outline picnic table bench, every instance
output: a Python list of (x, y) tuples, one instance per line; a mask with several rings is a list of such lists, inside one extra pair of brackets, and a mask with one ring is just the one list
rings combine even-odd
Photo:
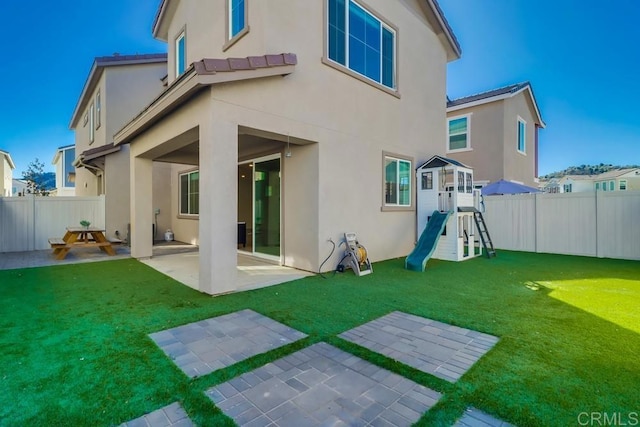
[(103, 229), (92, 227), (67, 227), (65, 235), (61, 238), (55, 237), (49, 238), (48, 241), (53, 250), (53, 253), (58, 260), (63, 260), (71, 249), (83, 247), (97, 247), (104, 252), (111, 256), (116, 254), (112, 245), (114, 244), (105, 237)]

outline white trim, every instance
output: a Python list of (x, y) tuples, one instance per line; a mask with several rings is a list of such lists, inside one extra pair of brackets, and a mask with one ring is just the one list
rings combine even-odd
[[(174, 70), (176, 79), (183, 74), (187, 70), (186, 49), (186, 28), (183, 28), (178, 34), (174, 41)], [(182, 53), (183, 58), (184, 56), (184, 63), (183, 65), (184, 67), (180, 72), (179, 67), (179, 55), (178, 57), (179, 49), (179, 44), (181, 40), (184, 40), (184, 47)]]
[[(402, 158), (388, 154), (384, 154), (383, 157), (384, 162), (383, 173), (383, 180), (384, 184), (383, 191), (383, 208), (411, 208), (413, 205), (413, 186), (416, 184), (413, 184), (412, 179), (413, 161), (407, 158)], [(396, 203), (388, 203), (386, 200), (385, 188), (387, 183), (386, 172), (386, 163), (387, 159), (394, 161), (396, 161), (397, 181), (397, 186), (396, 190), (398, 199)], [(409, 204), (400, 204), (400, 171), (399, 167), (401, 161), (409, 164)]]
[(89, 145), (90, 145), (94, 142), (95, 138), (95, 109), (94, 104), (92, 101), (89, 107)]
[[(517, 152), (521, 154), (526, 156), (527, 144), (527, 122), (522, 117), (518, 115), (517, 117), (516, 140), (516, 148)], [(524, 150), (520, 150), (520, 123), (524, 124), (523, 129), (523, 140)]]
[(513, 93), (508, 93), (485, 98), (478, 100), (457, 105), (450, 107), (446, 109), (447, 113), (452, 112), (485, 104), (497, 101), (506, 99), (511, 98), (526, 90), (529, 94), (533, 104), (537, 119), (541, 128), (546, 128), (546, 123), (542, 119), (539, 109), (531, 88), (529, 84), (523, 88)]
[[(447, 124), (446, 135), (447, 133), (446, 149), (446, 153), (456, 153), (469, 151), (473, 151), (471, 144), (470, 133), (471, 135), (471, 117), (473, 113), (469, 112), (471, 113), (451, 117), (447, 117), (446, 126)], [(450, 127), (449, 128), (450, 121), (460, 119), (465, 117), (467, 121), (466, 140), (466, 147), (458, 149), (450, 149), (450, 141), (451, 135), (449, 131)]]
[[(188, 212), (183, 214), (182, 209), (182, 192), (181, 177), (186, 175), (189, 176), (194, 173), (198, 173), (198, 200), (200, 197), (200, 186), (199, 169), (187, 170), (183, 172), (178, 172), (178, 216), (185, 218), (199, 218), (199, 201), (198, 204), (198, 214)], [(191, 211), (190, 200), (190, 192), (188, 192), (187, 196), (188, 198), (187, 203), (188, 205), (186, 210)], [(188, 177), (188, 183), (190, 188), (191, 181)]]

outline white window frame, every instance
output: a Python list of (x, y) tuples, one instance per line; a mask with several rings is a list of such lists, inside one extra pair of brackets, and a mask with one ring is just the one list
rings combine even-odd
[[(382, 211), (413, 210), (414, 190), (414, 184), (413, 182), (415, 174), (413, 167), (414, 159), (410, 157), (393, 153), (383, 152), (382, 161)], [(399, 179), (399, 165), (403, 162), (409, 164), (409, 203), (405, 204), (395, 203), (387, 203), (386, 198), (386, 188), (387, 184), (386, 179), (386, 164), (387, 160), (396, 161), (397, 175)], [(400, 195), (400, 180), (398, 179), (396, 191), (396, 194)]]
[(618, 184), (618, 187), (620, 191), (626, 191), (627, 189), (627, 181), (626, 179), (624, 180), (620, 180)]
[[(527, 134), (527, 122), (522, 117), (518, 116), (517, 118), (516, 139), (517, 139), (516, 144), (517, 152), (521, 154), (526, 155), (527, 138), (526, 132)], [(523, 142), (523, 150), (520, 149), (520, 126), (521, 122), (523, 125), (523, 136), (522, 134)]]
[[(179, 217), (195, 218), (199, 217), (199, 208), (197, 213), (191, 213), (192, 209), (192, 206), (187, 206), (187, 213), (182, 213), (182, 189), (181, 180), (183, 176), (189, 176), (195, 173), (199, 173), (199, 169), (195, 169), (187, 171), (181, 172), (178, 175), (178, 213)], [(190, 199), (188, 193), (187, 199), (187, 203), (190, 204)], [(198, 188), (200, 183), (200, 179), (198, 175)], [(190, 186), (191, 180), (188, 178), (187, 182), (188, 182)], [(199, 189), (198, 192), (199, 195)]]
[[(473, 150), (470, 143), (471, 141), (470, 137), (471, 131), (471, 120), (472, 113), (456, 116), (447, 118), (447, 126), (446, 133), (447, 131), (446, 152), (448, 153), (452, 153), (469, 151)], [(465, 118), (467, 122), (466, 139), (466, 147), (458, 149), (450, 149), (450, 139), (452, 135), (450, 132), (450, 121), (461, 119)], [(453, 135), (458, 135), (457, 133)]]
[[(325, 37), (325, 50), (323, 58), (324, 63), (362, 81), (393, 95), (399, 97), (398, 90), (398, 52), (399, 48), (398, 37), (398, 28), (390, 23), (370, 7), (366, 5), (360, 0), (345, 0), (345, 14), (346, 12), (345, 27), (346, 38), (345, 45), (345, 65), (333, 60), (329, 56), (330, 33), (329, 28), (329, 1), (325, 0), (325, 21), (324, 25)], [(391, 87), (375, 80), (351, 68), (349, 64), (349, 7), (351, 2), (375, 19), (379, 21), (381, 26), (393, 34), (393, 86)], [(382, 61), (382, 51), (381, 53), (381, 63)]]
[[(177, 78), (181, 76), (185, 72), (187, 68), (186, 51), (186, 29), (183, 28), (178, 34), (174, 42), (175, 77)], [(181, 40), (184, 40), (184, 47), (182, 53), (182, 55), (184, 58), (183, 70), (180, 70), (179, 51), (180, 53), (179, 44)]]
[(99, 89), (96, 94), (95, 105), (95, 115), (96, 113), (95, 127), (96, 129), (100, 128), (101, 124), (101, 93)]
[(89, 143), (91, 144), (94, 142), (95, 138), (95, 109), (93, 101), (90, 105), (89, 110)]
[(228, 49), (244, 36), (250, 31), (249, 22), (249, 15), (248, 11), (249, 5), (249, 0), (244, 0), (244, 27), (235, 34), (233, 34), (233, 29), (232, 0), (226, 0), (226, 41), (222, 49), (224, 52)]
[(615, 185), (615, 181), (614, 180), (610, 180), (612, 181), (609, 181), (609, 190), (611, 191), (615, 191), (616, 187)]

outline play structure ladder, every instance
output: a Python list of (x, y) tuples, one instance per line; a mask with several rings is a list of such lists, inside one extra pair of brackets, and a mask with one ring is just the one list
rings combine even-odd
[(488, 258), (495, 257), (496, 253), (491, 239), (483, 216), (481, 212), (475, 209), (473, 214), (476, 226), (479, 233), (483, 245)]

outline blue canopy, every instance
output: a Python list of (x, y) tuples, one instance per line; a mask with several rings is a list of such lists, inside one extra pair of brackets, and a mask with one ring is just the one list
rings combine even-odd
[(538, 189), (513, 182), (501, 179), (486, 186), (481, 189), (481, 195), (498, 195), (511, 194), (534, 193), (538, 193), (543, 191)]

